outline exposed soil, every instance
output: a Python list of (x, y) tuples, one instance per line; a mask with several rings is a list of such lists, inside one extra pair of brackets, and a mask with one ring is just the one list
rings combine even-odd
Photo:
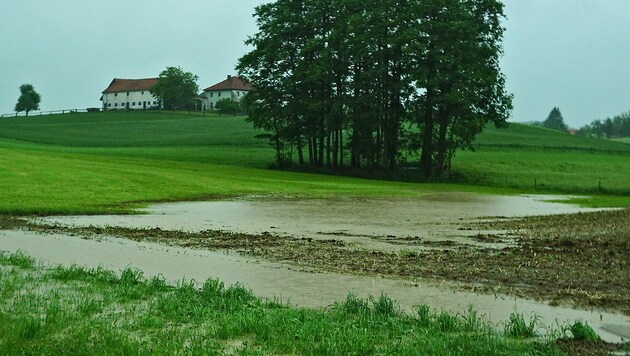
[[(123, 237), (138, 241), (151, 241), (180, 246), (214, 250), (227, 250), (254, 257), (289, 264), (300, 268), (332, 271), (344, 273), (408, 278), (426, 278), (459, 282), (466, 289), (489, 293), (507, 294), (549, 301), (555, 304), (602, 308), (630, 315), (630, 209), (509, 219), (503, 218), (479, 219), (468, 224), (470, 229), (492, 232), (470, 236), (477, 242), (484, 242), (487, 246), (453, 243), (435, 248), (418, 250), (384, 251), (361, 248), (335, 238), (321, 239), (281, 237), (268, 233), (256, 235), (210, 230), (197, 232), (170, 231), (159, 229), (137, 229), (117, 227), (67, 227), (59, 225), (36, 224), (8, 216), (0, 216), (0, 227), (6, 229), (26, 228), (31, 230), (94, 235), (102, 234)], [(510, 240), (508, 247), (498, 248), (496, 242)]]
[(557, 339), (556, 344), (560, 349), (568, 355), (613, 355), (615, 354), (622, 355), (630, 353), (630, 343), (623, 343), (619, 344), (615, 343), (610, 343), (603, 341), (579, 341), (568, 339)]

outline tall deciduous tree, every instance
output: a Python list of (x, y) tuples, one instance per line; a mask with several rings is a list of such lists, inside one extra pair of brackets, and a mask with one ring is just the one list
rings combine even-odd
[(501, 45), (503, 30), (500, 22), (503, 15), (503, 6), (498, 0), (422, 0), (417, 3), (419, 16), (418, 29), (424, 36), (419, 36), (415, 51), (415, 67), (411, 73), (423, 94), (415, 99), (420, 110), (419, 123), (422, 133), (422, 149), (420, 165), (425, 176), (440, 175), (450, 168), (450, 161), (456, 149), (470, 147), (476, 135), (482, 131), (489, 121), (500, 127), (507, 127), (507, 119), (512, 108), (512, 96), (505, 92), (505, 81), (499, 67), (499, 59), (502, 53)]
[(559, 131), (566, 132), (568, 131), (568, 127), (565, 123), (562, 115), (558, 107), (554, 107), (549, 114), (547, 118), (543, 123), (543, 127)]
[(27, 117), (29, 112), (33, 110), (38, 110), (41, 99), (40, 94), (35, 91), (34, 87), (30, 84), (24, 84), (20, 86), (20, 96), (15, 106), (15, 111), (18, 112), (25, 111)]
[(160, 73), (157, 84), (150, 89), (151, 94), (158, 98), (164, 108), (173, 110), (178, 109), (188, 109), (192, 107), (194, 98), (197, 96), (199, 89), (197, 84), (198, 76), (186, 71), (179, 67), (168, 67)]

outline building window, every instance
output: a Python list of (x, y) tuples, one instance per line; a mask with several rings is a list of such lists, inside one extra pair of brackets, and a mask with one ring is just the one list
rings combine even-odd
[(114, 106), (117, 107), (118, 105), (118, 103), (115, 103)]
[(129, 96), (129, 92), (127, 92), (126, 95)]
[(210, 96), (211, 97), (213, 97), (213, 93), (211, 91)]
[(143, 92), (142, 90), (141, 95), (144, 95), (144, 91)]
[(132, 106), (135, 106), (136, 103), (134, 102), (132, 102)]
[(111, 107), (111, 103), (108, 103), (107, 106), (110, 107)]
[(114, 96), (117, 96), (117, 93), (114, 93)]

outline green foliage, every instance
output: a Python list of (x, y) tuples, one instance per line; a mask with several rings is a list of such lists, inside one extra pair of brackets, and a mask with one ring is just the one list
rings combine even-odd
[(197, 83), (198, 76), (186, 71), (179, 67), (168, 67), (160, 73), (157, 84), (150, 89), (151, 94), (158, 98), (164, 108), (173, 110), (178, 109), (190, 109), (193, 105), (193, 101), (199, 90)]
[(598, 341), (602, 339), (599, 336), (587, 323), (582, 323), (581, 321), (577, 321), (569, 327), (569, 331), (570, 331), (572, 335), (574, 340)]
[[(304, 1), (277, 1), (256, 7), (259, 31), (246, 42), (254, 49), (239, 60), (239, 73), (257, 88), (246, 99), (254, 127), (267, 131), (259, 137), (268, 139), (275, 151), (278, 165), (292, 164), (296, 155), (298, 164), (336, 169), (344, 166), (394, 169), (404, 150), (418, 150), (416, 143), (422, 141), (421, 163), (425, 176), (430, 176), (434, 168), (437, 175), (448, 169), (455, 149), (468, 146), (488, 121), (503, 128), (511, 107), (511, 96), (506, 93), (498, 64), (501, 49), (503, 5), (495, 0), (404, 1), (392, 0), (375, 2), (351, 1), (308, 0)], [(423, 137), (408, 146), (410, 132)]]
[(604, 120), (594, 120), (591, 124), (581, 127), (577, 132), (578, 135), (592, 137), (606, 138), (610, 139), (613, 138), (630, 137), (630, 111), (629, 111)]
[(39, 104), (41, 100), (41, 96), (35, 91), (34, 87), (30, 84), (24, 84), (20, 86), (20, 92), (21, 94), (15, 106), (15, 111), (18, 112), (25, 111), (27, 116), (30, 111), (37, 110), (39, 109)]
[(239, 103), (228, 98), (225, 98), (218, 101), (215, 106), (216, 110), (217, 110), (221, 113), (226, 114), (236, 114), (240, 112), (241, 111)]
[(349, 314), (368, 314), (370, 310), (369, 303), (363, 299), (359, 298), (353, 293), (349, 293), (347, 296), (345, 301), (338, 306), (344, 313)]
[(562, 115), (558, 107), (554, 107), (549, 114), (546, 120), (542, 124), (543, 127), (554, 130), (564, 132), (568, 132), (568, 127), (565, 123)]
[(27, 269), (33, 268), (35, 265), (35, 260), (25, 254), (21, 250), (11, 254), (0, 254), (0, 264), (7, 264)]
[(538, 316), (534, 315), (528, 320), (530, 321), (525, 321), (523, 314), (519, 313), (511, 313), (508, 321), (504, 324), (505, 334), (508, 336), (515, 338), (532, 338), (537, 336), (537, 329), (540, 325), (540, 321)]
[(393, 317), (398, 314), (399, 309), (396, 304), (393, 300), (382, 293), (378, 299), (374, 298), (375, 297), (370, 296), (370, 302), (372, 303), (374, 312), (377, 316), (384, 317)]

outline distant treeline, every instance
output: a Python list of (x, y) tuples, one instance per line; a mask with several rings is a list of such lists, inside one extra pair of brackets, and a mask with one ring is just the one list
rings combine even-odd
[(585, 125), (578, 130), (576, 134), (583, 136), (606, 138), (613, 138), (630, 137), (630, 111), (629, 111), (611, 118), (607, 118), (604, 120), (595, 120), (590, 124)]

